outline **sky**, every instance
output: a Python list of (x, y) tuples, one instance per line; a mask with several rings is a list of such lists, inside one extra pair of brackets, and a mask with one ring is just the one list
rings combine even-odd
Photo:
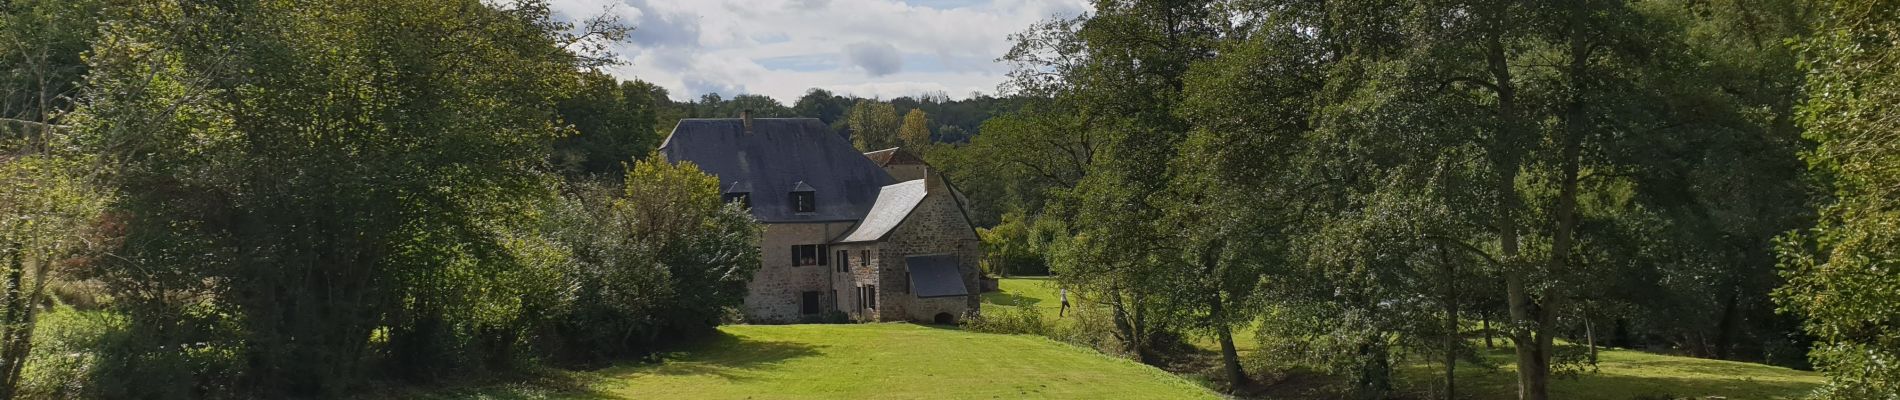
[(665, 87), (675, 100), (690, 100), (714, 91), (727, 98), (740, 94), (766, 94), (788, 105), (811, 88), (823, 88), (841, 94), (865, 97), (890, 98), (940, 92), (961, 100), (973, 92), (994, 94), (1008, 71), (1007, 65), (994, 61), (1010, 49), (1008, 37), (1050, 17), (1071, 17), (1088, 10), (1087, 0), (551, 0), (558, 17), (576, 20), (606, 14), (615, 15), (635, 28), (629, 40), (612, 46), (622, 63), (607, 70), (624, 80), (640, 79)]

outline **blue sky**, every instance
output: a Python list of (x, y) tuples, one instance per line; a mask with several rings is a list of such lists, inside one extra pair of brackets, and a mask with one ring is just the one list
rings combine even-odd
[(577, 19), (604, 14), (616, 15), (636, 28), (630, 41), (614, 46), (623, 63), (609, 70), (624, 79), (641, 79), (666, 87), (676, 100), (692, 99), (712, 91), (728, 97), (744, 93), (769, 95), (789, 104), (809, 88), (818, 87), (846, 94), (887, 98), (938, 91), (959, 99), (973, 92), (995, 93), (1008, 68), (993, 61), (1009, 49), (1008, 35), (1021, 31), (1040, 19), (1075, 16), (1089, 8), (1085, 0), (553, 0), (555, 11), (565, 18)]

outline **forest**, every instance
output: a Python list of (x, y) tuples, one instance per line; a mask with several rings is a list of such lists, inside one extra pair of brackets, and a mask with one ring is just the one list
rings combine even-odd
[(1357, 398), (1390, 398), (1405, 360), (1424, 358), (1437, 370), (1439, 398), (1462, 398), (1454, 370), (1496, 343), (1513, 350), (1518, 399), (1549, 399), (1551, 381), (1593, 370), (1600, 347), (1637, 349), (1818, 371), (1828, 378), (1813, 398), (1881, 400), (1900, 395), (1900, 72), (1900, 2), (1889, 0), (1333, 0), (1092, 0), (1090, 12), (1004, 32), (1014, 46), (999, 58), (1011, 71), (996, 93), (867, 98), (816, 87), (789, 105), (764, 95), (710, 93), (682, 102), (657, 84), (610, 75), (611, 47), (639, 27), (607, 15), (579, 21), (557, 18), (547, 0), (0, 0), (0, 398), (218, 398), (345, 397), (378, 387), (636, 362), (731, 323), (759, 257), (759, 225), (740, 204), (721, 204), (717, 179), (652, 153), (681, 118), (818, 118), (860, 149), (911, 148), (954, 180), (981, 229), (989, 275), (1048, 275), (1086, 302), (1105, 306), (1100, 350), (1156, 366), (1177, 363), (1198, 337), (1215, 341), (1219, 388), (1236, 393), (1293, 370), (1339, 378)]

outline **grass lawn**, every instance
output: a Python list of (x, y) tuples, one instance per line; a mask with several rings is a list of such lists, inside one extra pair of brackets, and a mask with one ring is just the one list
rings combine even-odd
[[(1050, 277), (1013, 277), (999, 280), (999, 291), (981, 294), (985, 305), (999, 305), (1029, 307), (1042, 310), (1049, 319), (1057, 324), (1064, 324), (1071, 320), (1057, 318), (1060, 307), (1059, 286)], [(1233, 331), (1235, 346), (1241, 353), (1250, 352), (1258, 347), (1253, 330), (1248, 328)], [(1192, 339), (1193, 343), (1203, 348), (1218, 349), (1218, 342), (1213, 337), (1197, 337)], [(1083, 306), (1085, 302), (1074, 293), (1070, 293), (1071, 308)]]
[(624, 365), (593, 372), (574, 373), (578, 388), (557, 391), (530, 385), (493, 387), (467, 393), (443, 394), (445, 398), (527, 399), (534, 398), (613, 399), (950, 399), (1037, 398), (1070, 399), (1126, 398), (1153, 399), (1211, 399), (1216, 397), (1195, 384), (1152, 367), (1105, 356), (1091, 350), (1026, 335), (997, 335), (895, 323), (891, 324), (743, 326), (721, 327), (722, 336), (666, 356), (661, 363)]
[[(1639, 351), (1606, 349), (1600, 353), (1598, 372), (1582, 374), (1572, 379), (1553, 379), (1552, 398), (1594, 400), (1626, 400), (1639, 397), (1660, 398), (1702, 398), (1717, 396), (1733, 399), (1795, 399), (1810, 391), (1825, 380), (1817, 373), (1757, 364), (1662, 355)], [(1484, 353), (1495, 369), (1461, 364), (1458, 370), (1461, 397), (1484, 399), (1515, 398), (1514, 356), (1507, 345)], [(983, 294), (985, 304), (1029, 306), (1042, 310), (1053, 319), (1059, 306), (1058, 289), (1052, 280), (1044, 277), (1003, 278), (999, 283), (1000, 292)], [(1424, 398), (1441, 379), (1438, 367), (1412, 358), (1398, 371), (1402, 389), (1413, 397)], [(1258, 348), (1253, 329), (1242, 329), (1235, 332), (1235, 344), (1244, 354)], [(1212, 350), (1218, 348), (1213, 338), (1194, 338), (1195, 345)], [(1071, 293), (1072, 306), (1082, 306), (1075, 295)]]
[[(1591, 400), (1626, 400), (1636, 398), (1661, 398), (1798, 399), (1823, 382), (1824, 378), (1815, 373), (1759, 364), (1663, 355), (1631, 350), (1606, 349), (1600, 352), (1598, 372), (1586, 372), (1570, 379), (1552, 379), (1552, 398)], [(1486, 358), (1499, 366), (1490, 370), (1462, 363), (1457, 371), (1460, 391), (1474, 398), (1515, 398), (1516, 383), (1512, 351), (1506, 346), (1485, 352)], [(1437, 365), (1412, 363), (1400, 371), (1402, 379), (1407, 379), (1421, 387), (1413, 392), (1422, 392), (1438, 384), (1442, 376)]]

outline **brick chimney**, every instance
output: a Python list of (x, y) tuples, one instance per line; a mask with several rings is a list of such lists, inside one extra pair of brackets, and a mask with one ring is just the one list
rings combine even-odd
[(940, 172), (925, 167), (924, 172), (925, 185), (927, 193), (949, 193), (948, 187), (943, 179)]

